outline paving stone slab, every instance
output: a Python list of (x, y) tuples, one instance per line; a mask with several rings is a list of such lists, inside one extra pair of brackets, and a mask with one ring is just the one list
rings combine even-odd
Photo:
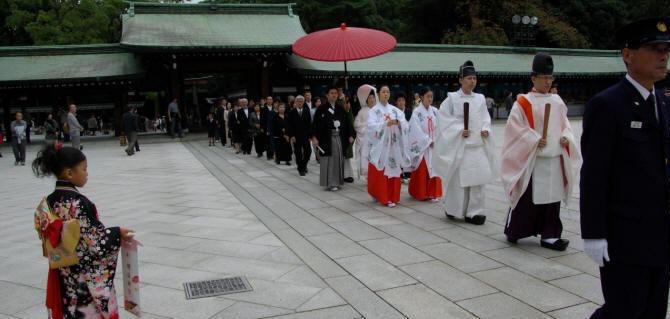
[(217, 298), (201, 298), (186, 300), (183, 291), (149, 285), (142, 288), (142, 295), (141, 304), (142, 310), (150, 313), (172, 318), (191, 318), (195, 319), (204, 318), (209, 318), (226, 308), (232, 305), (234, 302), (230, 300), (225, 300)]
[(377, 293), (393, 306), (409, 318), (426, 319), (438, 318), (469, 319), (475, 317), (462, 308), (431, 290), (420, 284), (415, 285), (400, 287), (381, 291)]
[(442, 243), (433, 245), (424, 246), (419, 249), (439, 260), (463, 272), (468, 273), (502, 267), (503, 265), (485, 256), (462, 247), (453, 243)]
[(316, 287), (299, 286), (293, 284), (274, 281), (270, 281), (252, 278), (248, 278), (250, 284), (253, 288), (253, 291), (230, 294), (223, 296), (226, 299), (250, 302), (275, 307), (279, 307), (294, 310), (301, 306), (312, 298), (322, 290), (322, 288)]
[(549, 319), (550, 317), (518, 300), (503, 293), (497, 293), (488, 295), (461, 301), (456, 304), (466, 309), (481, 319)]
[(349, 319), (353, 319), (360, 318), (360, 316), (354, 309), (349, 306), (338, 306), (336, 307), (327, 308), (302, 312), (301, 312), (279, 316), (273, 318), (280, 319), (327, 319), (334, 318)]
[(433, 233), (450, 241), (458, 244), (466, 248), (477, 252), (503, 248), (510, 246), (506, 243), (491, 238), (460, 227), (454, 227), (447, 229), (433, 231)]
[(333, 307), (342, 305), (346, 305), (346, 302), (334, 291), (330, 288), (325, 288), (317, 294), (298, 308), (295, 310), (298, 312), (313, 310), (318, 309)]
[(417, 283), (416, 281), (402, 272), (392, 265), (375, 255), (369, 254), (359, 256), (345, 257), (336, 260), (341, 266), (363, 283), (372, 290), (375, 291)]
[(545, 281), (575, 275), (581, 272), (565, 266), (552, 260), (536, 255), (515, 247), (507, 248), (482, 252), (482, 254), (508, 266)]
[(402, 270), (406, 272), (414, 278), (433, 290), (452, 301), (463, 300), (497, 292), (494, 288), (458, 270), (439, 261), (430, 261), (423, 263), (410, 265), (401, 267)]
[(548, 282), (551, 284), (588, 300), (596, 304), (601, 305), (604, 303), (600, 279), (587, 274), (582, 274), (555, 280)]
[(600, 267), (583, 252), (579, 252), (568, 255), (551, 258), (552, 260), (567, 266), (574, 269), (587, 273), (595, 277), (600, 277)]
[(253, 319), (269, 317), (292, 313), (292, 310), (288, 309), (257, 304), (238, 301), (234, 301), (233, 305), (221, 311), (212, 317), (210, 319)]
[(345, 257), (369, 254), (370, 252), (355, 242), (344, 236), (339, 233), (332, 233), (334, 234), (329, 234), (309, 237), (308, 240), (331, 258), (335, 259)]
[(590, 317), (599, 307), (598, 305), (591, 303), (586, 303), (578, 305), (558, 310), (547, 313), (556, 319), (589, 319)]
[(508, 267), (501, 268), (474, 273), (473, 276), (502, 291), (538, 309), (543, 312), (551, 311), (586, 302), (585, 300), (575, 295), (513, 269)]
[(412, 225), (403, 223), (403, 224), (378, 226), (378, 228), (388, 234), (412, 246), (419, 246), (428, 245), (446, 242), (446, 239), (435, 235), (429, 232)]
[(355, 221), (332, 223), (329, 225), (334, 228), (341, 233), (355, 241), (360, 241), (364, 240), (377, 239), (389, 237), (388, 235), (365, 223), (356, 219)]
[(386, 238), (382, 239), (378, 239), (358, 242), (378, 256), (395, 266), (399, 266), (423, 262), (433, 260), (433, 258), (410, 246), (394, 238)]
[(341, 296), (359, 313), (366, 319), (404, 319), (405, 317), (374, 293), (354, 278), (350, 276), (344, 276), (326, 279), (326, 282)]

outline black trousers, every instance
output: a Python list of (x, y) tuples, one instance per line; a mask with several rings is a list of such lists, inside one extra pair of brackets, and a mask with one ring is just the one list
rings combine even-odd
[(267, 159), (271, 159), (274, 157), (275, 149), (274, 139), (271, 133), (269, 136), (266, 136), (266, 143), (265, 145), (267, 153)]
[(220, 141), (222, 146), (226, 145), (226, 132), (225, 123), (223, 124), (221, 124), (219, 128), (217, 133), (218, 133)]
[(265, 143), (266, 137), (263, 133), (258, 133), (257, 135), (253, 137), (256, 152), (260, 157), (265, 150)]
[(243, 137), (242, 138), (242, 144), (241, 148), (244, 153), (250, 154), (252, 149), (253, 143), (252, 137), (251, 137), (249, 133), (245, 133)]
[(301, 140), (296, 139), (296, 143), (294, 145), (294, 150), (296, 159), (297, 169), (300, 172), (305, 172), (307, 169), (307, 164), (310, 158), (311, 154), (311, 146), (310, 141), (306, 139), (301, 141)]
[(600, 267), (601, 285), (605, 302), (601, 308), (597, 309), (591, 317), (593, 319), (607, 318), (646, 319), (665, 319), (668, 302), (668, 291), (670, 283), (670, 267), (654, 267), (606, 263), (605, 267)]

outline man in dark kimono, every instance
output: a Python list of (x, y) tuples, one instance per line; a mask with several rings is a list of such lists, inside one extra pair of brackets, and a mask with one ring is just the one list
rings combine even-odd
[(302, 95), (298, 95), (295, 99), (294, 104), (295, 108), (288, 112), (288, 134), (294, 147), (294, 151), (296, 158), (297, 168), (300, 176), (304, 176), (307, 172), (307, 164), (311, 155), (311, 148), (310, 139), (312, 135), (311, 132), (311, 116), (309, 110), (304, 105), (305, 99)]
[(354, 134), (352, 126), (347, 119), (344, 109), (340, 106), (336, 104), (338, 96), (338, 92), (336, 87), (333, 86), (327, 89), (327, 102), (318, 107), (315, 113), (312, 125), (312, 142), (317, 148), (320, 154), (320, 185), (325, 186), (331, 191), (335, 191), (339, 189), (344, 182), (344, 163), (343, 150), (345, 150), (349, 143), (353, 143), (354, 139)]
[(586, 106), (583, 121), (583, 132), (581, 142), (584, 158), (581, 174), (580, 191), (581, 234), (584, 241), (584, 252), (599, 265), (604, 304), (590, 318), (666, 318), (670, 277), (670, 145), (670, 101), (654, 84), (666, 77), (670, 44), (669, 19), (650, 18), (628, 24), (617, 31), (616, 36), (628, 72), (624, 79), (593, 97)]
[(550, 55), (538, 52), (533, 61), (531, 77), (533, 88), (529, 93), (520, 95), (512, 109), (505, 127), (505, 135), (502, 153), (501, 178), (505, 192), (509, 199), (511, 208), (509, 212), (504, 232), (509, 242), (515, 242), (519, 239), (540, 234), (542, 247), (563, 252), (568, 246), (570, 241), (561, 238), (562, 228), (560, 217), (560, 201), (568, 202), (572, 194), (572, 188), (576, 182), (579, 167), (581, 163), (581, 154), (567, 117), (567, 107), (559, 96), (549, 93), (553, 79), (553, 61)]

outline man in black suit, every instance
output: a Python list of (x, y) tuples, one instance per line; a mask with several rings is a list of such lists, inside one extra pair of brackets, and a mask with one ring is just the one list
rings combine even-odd
[(272, 96), (268, 96), (266, 99), (266, 105), (261, 105), (261, 116), (260, 123), (262, 132), (266, 135), (266, 151), (267, 159), (270, 160), (274, 158), (274, 142), (273, 133), (270, 128), (272, 127), (272, 122), (274, 121), (273, 100)]
[(249, 119), (248, 100), (245, 98), (240, 98), (239, 101), (240, 108), (238, 111), (238, 117), (239, 127), (237, 128), (240, 135), (241, 149), (244, 154), (251, 154), (252, 145), (252, 141), (249, 130), (250, 128)]
[(227, 100), (224, 98), (222, 98), (219, 105), (216, 110), (215, 119), (216, 119), (218, 132), (217, 133), (219, 136), (222, 147), (226, 145), (226, 133), (225, 116), (224, 116), (227, 103)]
[(670, 280), (670, 143), (670, 100), (654, 87), (654, 83), (666, 77), (670, 36), (668, 19), (643, 19), (624, 26), (616, 32), (617, 41), (622, 48), (622, 56), (627, 68), (627, 76), (618, 83), (593, 97), (587, 104), (583, 120), (583, 133), (581, 143), (583, 155), (580, 190), (581, 227), (585, 253), (600, 265), (601, 283), (605, 303), (590, 318), (665, 318)]
[(294, 105), (295, 106), (288, 114), (288, 124), (287, 128), (288, 134), (294, 147), (294, 151), (296, 158), (297, 168), (300, 175), (303, 176), (307, 173), (307, 164), (311, 155), (311, 148), (310, 139), (312, 135), (311, 132), (311, 116), (309, 110), (304, 106), (305, 102), (305, 98), (301, 95), (299, 95), (295, 98)]

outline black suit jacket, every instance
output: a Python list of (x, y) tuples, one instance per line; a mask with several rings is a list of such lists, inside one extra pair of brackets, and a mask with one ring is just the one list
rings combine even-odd
[(225, 107), (221, 105), (220, 105), (216, 108), (215, 119), (219, 127), (225, 130), (225, 121), (226, 119), (224, 117), (225, 111)]
[[(240, 108), (238, 111), (238, 119), (240, 124), (237, 128), (238, 132), (241, 134), (245, 134), (249, 132), (250, 125), (248, 116), (245, 114), (244, 109)], [(249, 114), (250, 113), (254, 111), (248, 110)]]
[(668, 203), (669, 167), (670, 150), (669, 111), (670, 101), (656, 89), (655, 94), (659, 119), (657, 123), (654, 110), (628, 80), (624, 79), (617, 84), (596, 95), (587, 104), (583, 120), (583, 130), (581, 145), (584, 160), (581, 172), (580, 193), (581, 229), (583, 239), (607, 238), (609, 255), (613, 263), (666, 267), (670, 264), (670, 212)]
[(318, 139), (319, 145), (324, 152), (320, 154), (326, 156), (331, 156), (331, 130), (336, 128), (334, 126), (334, 121), (337, 120), (340, 122), (339, 133), (342, 143), (342, 152), (344, 153), (348, 147), (349, 143), (348, 138), (356, 136), (354, 134), (353, 126), (348, 119), (343, 108), (339, 105), (335, 105), (333, 114), (329, 110), (329, 103), (327, 102), (317, 107), (312, 124), (312, 135)]
[(309, 139), (312, 135), (311, 130), (312, 130), (311, 123), (311, 117), (308, 107), (303, 106), (301, 116), (298, 112), (297, 108), (292, 109), (288, 113), (288, 119), (287, 128), (289, 137), (295, 137), (297, 142), (304, 142)]

